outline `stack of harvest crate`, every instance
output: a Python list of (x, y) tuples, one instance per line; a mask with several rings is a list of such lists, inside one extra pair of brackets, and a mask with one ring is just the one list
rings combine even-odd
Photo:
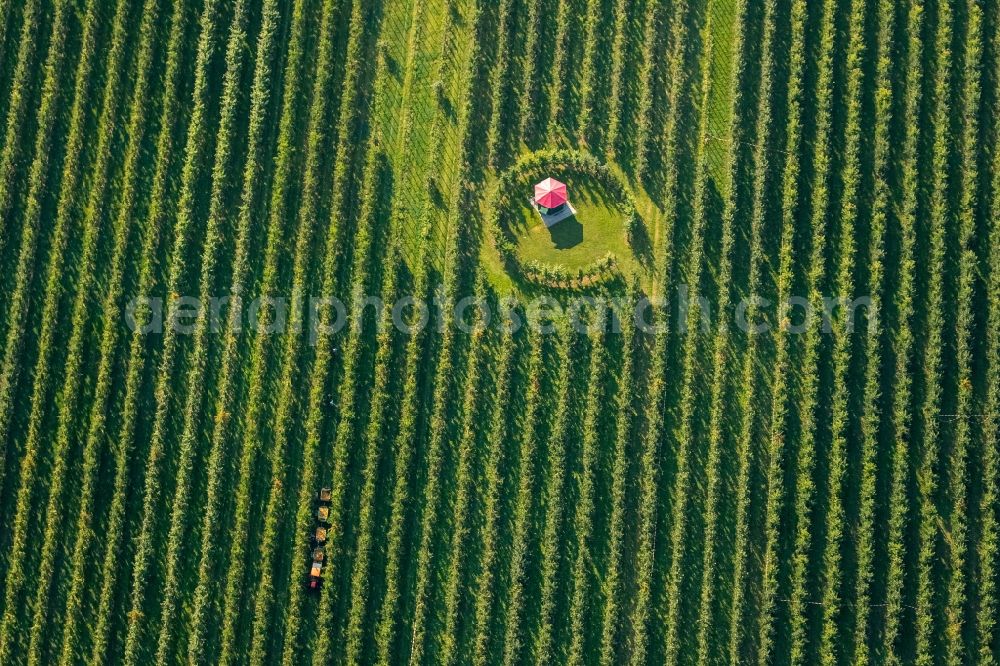
[(331, 489), (322, 487), (316, 495), (316, 517), (313, 535), (310, 540), (312, 548), (312, 562), (307, 580), (307, 588), (311, 590), (318, 590), (322, 582), (322, 573), (325, 557), (324, 549), (327, 539), (327, 530), (330, 526), (329, 521), (329, 515), (331, 499)]

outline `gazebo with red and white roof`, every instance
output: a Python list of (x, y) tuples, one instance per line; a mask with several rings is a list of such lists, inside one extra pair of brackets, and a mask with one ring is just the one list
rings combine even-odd
[(556, 211), (567, 203), (567, 188), (565, 184), (555, 179), (549, 177), (534, 186), (534, 195), (535, 203), (540, 207), (542, 214), (548, 214)]

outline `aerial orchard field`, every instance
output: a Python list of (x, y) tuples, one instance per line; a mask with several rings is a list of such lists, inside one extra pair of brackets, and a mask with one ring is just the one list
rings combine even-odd
[(1000, 656), (1000, 3), (973, 0), (0, 0), (0, 664), (561, 664), (996, 664)]

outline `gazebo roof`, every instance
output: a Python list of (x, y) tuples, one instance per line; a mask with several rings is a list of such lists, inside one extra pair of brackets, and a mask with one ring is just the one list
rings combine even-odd
[(567, 202), (567, 188), (565, 184), (557, 180), (550, 177), (535, 185), (534, 190), (535, 201), (539, 205), (546, 208), (554, 208)]

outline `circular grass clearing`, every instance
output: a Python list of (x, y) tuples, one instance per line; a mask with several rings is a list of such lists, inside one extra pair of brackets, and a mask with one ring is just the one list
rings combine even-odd
[(610, 253), (620, 258), (632, 253), (626, 241), (623, 225), (623, 215), (616, 202), (607, 195), (602, 184), (589, 175), (568, 176), (556, 173), (552, 177), (567, 179), (570, 205), (576, 210), (576, 214), (547, 228), (538, 212), (524, 199), (520, 206), (520, 214), (512, 217), (510, 226), (521, 262), (560, 265), (572, 273), (586, 268)]
[[(647, 239), (644, 226), (638, 216), (634, 200), (627, 184), (618, 174), (591, 154), (582, 151), (556, 150), (528, 154), (500, 177), (489, 203), (489, 231), (491, 240), (508, 274), (527, 283), (558, 289), (584, 289), (615, 281), (639, 269), (635, 246), (645, 247)], [(548, 227), (530, 199), (534, 184), (549, 176), (567, 183), (568, 204), (573, 211)]]

